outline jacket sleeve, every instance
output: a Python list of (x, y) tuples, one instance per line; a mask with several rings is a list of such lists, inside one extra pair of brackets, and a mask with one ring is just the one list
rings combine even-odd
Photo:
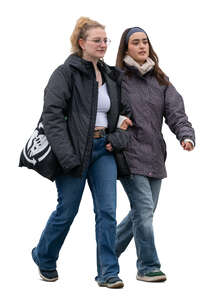
[[(115, 152), (119, 152), (124, 150), (127, 149), (129, 141), (129, 134), (128, 129), (126, 130), (124, 130), (120, 128), (116, 128), (114, 132), (108, 135), (107, 140), (109, 142), (110, 142)], [(117, 87), (119, 88), (120, 100), (119, 114), (129, 118), (130, 120), (132, 117), (132, 113), (131, 108), (127, 99), (124, 99), (124, 97), (122, 97), (121, 90), (121, 86)]]
[(45, 89), (44, 96), (44, 104), (42, 116), (42, 120), (46, 136), (56, 157), (64, 172), (64, 173), (68, 173), (72, 169), (80, 164), (79, 158), (75, 155), (70, 138), (67, 127), (67, 122), (66, 120), (68, 109), (69, 100), (71, 99), (71, 89), (62, 70), (61, 65), (53, 72)]
[(176, 135), (177, 139), (181, 142), (186, 138), (191, 139), (194, 143), (195, 145), (195, 133), (191, 123), (188, 120), (188, 118), (185, 112), (185, 109), (183, 99), (181, 95), (177, 92), (174, 86), (170, 83), (168, 87), (166, 88), (165, 93), (165, 98), (164, 115), (166, 124), (168, 125), (172, 132)]
[(119, 128), (118, 128), (112, 133), (108, 134), (107, 138), (107, 142), (111, 144), (115, 152), (119, 152), (126, 149), (128, 146), (129, 139), (129, 135), (128, 130), (123, 130)]

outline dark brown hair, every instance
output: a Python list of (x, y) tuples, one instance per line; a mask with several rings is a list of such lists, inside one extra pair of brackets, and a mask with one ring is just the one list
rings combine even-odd
[[(164, 73), (160, 68), (158, 64), (159, 62), (158, 56), (157, 55), (153, 49), (153, 48), (148, 37), (147, 35), (147, 37), (149, 45), (149, 57), (153, 60), (155, 64), (154, 69), (154, 75), (158, 81), (161, 85), (169, 85), (170, 83), (167, 79)], [(121, 37), (120, 43), (117, 55), (116, 64), (116, 66), (121, 67), (119, 68), (124, 69), (125, 67), (124, 61), (123, 60), (126, 55), (126, 51), (128, 50), (128, 45), (126, 42), (126, 38), (127, 34), (131, 28), (127, 28), (123, 33)]]

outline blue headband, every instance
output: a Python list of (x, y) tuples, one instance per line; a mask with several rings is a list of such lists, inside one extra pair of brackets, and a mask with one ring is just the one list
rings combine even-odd
[(146, 33), (142, 28), (138, 27), (134, 27), (130, 29), (127, 34), (125, 40), (126, 45), (127, 47), (130, 36), (134, 33), (138, 32), (142, 32), (146, 34), (147, 35)]

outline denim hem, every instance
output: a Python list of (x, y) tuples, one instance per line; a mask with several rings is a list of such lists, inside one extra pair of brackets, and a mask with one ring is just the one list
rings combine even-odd
[(39, 260), (36, 254), (35, 255), (36, 248), (33, 248), (32, 253), (32, 258), (35, 263), (39, 268), (40, 270), (47, 271), (51, 271), (56, 270), (56, 266), (52, 268), (51, 267), (49, 268), (46, 267), (46, 268), (41, 267), (40, 264)]
[(114, 274), (111, 274), (102, 278), (98, 278), (100, 277), (98, 276), (95, 277), (95, 281), (99, 283), (103, 283), (107, 282), (107, 280), (111, 278), (118, 277), (118, 273)]
[(137, 275), (141, 276), (145, 276), (149, 273), (154, 272), (160, 272), (160, 268), (152, 268), (145, 271), (140, 272), (142, 271), (139, 272), (138, 270)]

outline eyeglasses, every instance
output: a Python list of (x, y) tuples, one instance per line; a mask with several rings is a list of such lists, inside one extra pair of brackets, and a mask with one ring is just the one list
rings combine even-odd
[(111, 40), (107, 38), (103, 39), (104, 40), (100, 39), (96, 39), (92, 40), (87, 39), (85, 40), (90, 41), (96, 44), (97, 45), (101, 45), (103, 41), (103, 43), (104, 43), (108, 46), (111, 42)]

